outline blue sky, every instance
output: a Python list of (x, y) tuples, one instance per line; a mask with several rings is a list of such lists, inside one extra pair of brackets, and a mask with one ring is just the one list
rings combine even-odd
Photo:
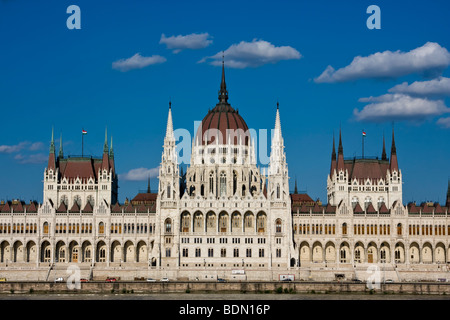
[[(444, 203), (450, 171), (450, 84), (450, 36), (449, 4), (445, 1), (104, 1), (30, 1), (0, 0), (0, 104), (2, 115), (0, 146), (0, 199), (42, 200), (42, 182), (53, 125), (57, 140), (62, 133), (64, 154), (81, 154), (81, 128), (87, 130), (83, 153), (101, 156), (106, 126), (113, 137), (117, 172), (119, 176), (119, 199), (121, 203), (146, 187), (148, 174), (154, 175), (160, 162), (169, 100), (172, 104), (174, 127), (194, 131), (194, 121), (200, 121), (216, 103), (220, 80), (220, 55), (225, 50), (226, 76), (230, 104), (240, 112), (250, 128), (270, 130), (274, 125), (277, 99), (279, 104), (292, 190), (296, 176), (300, 190), (306, 190), (312, 198), (326, 200), (326, 180), (330, 164), (332, 137), (342, 128), (344, 157), (361, 156), (361, 130), (366, 130), (365, 155), (380, 156), (384, 133), (389, 155), (392, 129), (394, 124), (399, 165), (403, 174), (403, 202), (431, 200)], [(381, 29), (368, 29), (366, 23), (371, 14), (365, 12), (373, 3), (381, 8)], [(72, 15), (65, 12), (71, 4), (81, 8), (81, 29), (67, 29), (66, 21)], [(151, 180), (152, 189), (157, 190), (157, 179), (153, 176)]]

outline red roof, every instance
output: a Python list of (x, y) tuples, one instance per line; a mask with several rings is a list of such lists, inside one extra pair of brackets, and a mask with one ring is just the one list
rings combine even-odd
[(354, 181), (352, 180), (357, 179), (359, 183), (363, 182), (367, 179), (376, 182), (381, 179), (386, 180), (387, 171), (389, 168), (389, 162), (384, 160), (372, 159), (353, 159), (351, 160), (345, 160), (345, 168), (349, 173), (349, 181)]
[[(242, 144), (249, 145), (250, 133), (246, 123), (236, 110), (231, 107), (228, 103), (218, 103), (215, 108), (209, 111), (202, 121), (201, 125), (197, 131), (195, 143), (199, 142), (202, 145), (207, 144), (216, 143), (216, 137), (218, 135), (217, 139), (219, 139), (218, 144), (222, 144), (231, 143), (236, 145), (240, 142), (240, 137), (242, 137)], [(229, 137), (231, 141), (228, 141)]]

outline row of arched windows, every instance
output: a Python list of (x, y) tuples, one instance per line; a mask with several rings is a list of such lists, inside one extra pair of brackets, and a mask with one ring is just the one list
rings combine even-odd
[(35, 223), (25, 223), (27, 224), (21, 223), (0, 223), (0, 234), (22, 233), (37, 233), (37, 224)]
[[(141, 234), (154, 233), (155, 227), (155, 223), (123, 223), (112, 223), (110, 226), (110, 230), (111, 234)], [(93, 228), (93, 223), (56, 223), (55, 228), (55, 233), (59, 234), (63, 233), (80, 234), (85, 234), (87, 233), (92, 234)], [(98, 225), (98, 233), (101, 235), (105, 234), (106, 230), (106, 225), (101, 221)], [(43, 225), (43, 231), (44, 235), (49, 235), (49, 223), (45, 222)], [(34, 227), (36, 231), (36, 224)]]

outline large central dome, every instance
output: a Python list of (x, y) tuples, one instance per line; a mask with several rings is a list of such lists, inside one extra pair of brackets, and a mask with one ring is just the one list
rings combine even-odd
[(239, 114), (228, 102), (228, 93), (226, 89), (224, 66), (222, 63), (222, 79), (219, 94), (219, 101), (215, 107), (207, 113), (197, 131), (195, 142), (197, 144), (206, 145), (218, 143), (219, 145), (230, 144), (236, 145), (239, 144), (248, 145), (250, 136), (247, 125), (244, 120)]

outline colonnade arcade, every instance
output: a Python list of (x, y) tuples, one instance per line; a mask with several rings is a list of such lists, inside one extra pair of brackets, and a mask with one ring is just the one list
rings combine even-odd
[(130, 240), (123, 241), (111, 239), (110, 244), (102, 240), (97, 241), (93, 244), (91, 241), (87, 240), (80, 242), (73, 240), (69, 242), (59, 240), (52, 245), (48, 240), (44, 240), (39, 246), (34, 241), (30, 240), (25, 244), (18, 240), (12, 243), (6, 240), (0, 243), (0, 263), (4, 264), (13, 263), (63, 263), (67, 262), (74, 263), (144, 263), (154, 265), (156, 260), (149, 255), (154, 245), (152, 240), (149, 245), (145, 240), (134, 241)]
[(300, 261), (300, 267), (306, 263), (373, 263), (418, 264), (445, 263), (449, 262), (450, 250), (450, 245), (446, 245), (442, 242), (418, 242), (414, 241), (408, 244), (400, 241), (394, 243), (385, 241), (381, 242), (372, 241), (368, 242), (358, 241), (351, 243), (349, 241), (335, 242), (331, 240), (327, 242), (315, 241), (311, 242), (305, 241), (301, 241), (298, 246)]

